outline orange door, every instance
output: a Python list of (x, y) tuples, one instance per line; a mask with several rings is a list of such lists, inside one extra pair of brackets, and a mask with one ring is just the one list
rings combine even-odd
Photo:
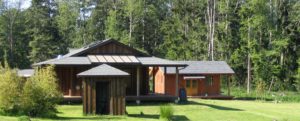
[(185, 88), (187, 93), (187, 96), (194, 96), (198, 95), (198, 81), (196, 80), (186, 80)]

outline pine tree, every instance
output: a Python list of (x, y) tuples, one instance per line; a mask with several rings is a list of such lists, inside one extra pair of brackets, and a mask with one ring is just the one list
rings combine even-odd
[(43, 61), (50, 58), (54, 58), (56, 55), (65, 53), (67, 50), (66, 45), (65, 43), (61, 43), (57, 27), (55, 22), (54, 19), (57, 14), (56, 8), (56, 4), (54, 1), (50, 0), (32, 0), (31, 2), (31, 6), (26, 12), (26, 21), (27, 29), (26, 33), (31, 36), (30, 37), (31, 41), (30, 41), (29, 45), (31, 48), (30, 56), (30, 60), (33, 62), (38, 62)]

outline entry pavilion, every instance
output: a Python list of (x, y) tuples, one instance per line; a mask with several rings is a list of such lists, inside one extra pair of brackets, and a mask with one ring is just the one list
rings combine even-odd
[[(149, 55), (124, 44), (112, 39), (106, 39), (108, 40), (98, 41), (79, 49), (72, 51), (66, 55), (60, 56), (57, 58), (34, 64), (33, 66), (55, 65), (55, 69), (59, 82), (59, 89), (63, 92), (65, 100), (83, 100), (83, 110), (85, 114), (104, 114), (121, 115), (125, 113), (125, 109), (126, 101), (135, 101), (139, 103), (144, 100), (167, 100), (176, 101), (178, 98), (178, 79), (179, 67), (184, 67), (188, 64), (183, 64), (178, 62), (155, 57)], [(170, 95), (162, 94), (158, 95), (150, 93), (149, 68), (165, 67), (175, 67), (175, 78), (174, 83), (176, 83), (175, 90), (175, 95)]]

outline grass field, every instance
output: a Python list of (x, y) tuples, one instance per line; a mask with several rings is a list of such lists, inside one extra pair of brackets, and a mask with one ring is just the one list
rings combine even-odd
[[(300, 121), (300, 103), (279, 103), (255, 101), (243, 101), (233, 100), (229, 101), (219, 100), (210, 100), (190, 99), (189, 104), (179, 105), (173, 105), (175, 112), (173, 120), (184, 121), (189, 121), (187, 120), (196, 121)], [(74, 120), (78, 121), (95, 120), (107, 120), (134, 121), (155, 120), (159, 120), (159, 104), (152, 103), (148, 103), (138, 106), (132, 104), (128, 105), (127, 108), (128, 115), (124, 116), (83, 116), (82, 111), (82, 105), (64, 105), (58, 106), (58, 118), (54, 119), (47, 119), (35, 118), (31, 120)], [(7, 121), (14, 121), (18, 120), (18, 117), (0, 116), (0, 120)], [(140, 115), (142, 111), (144, 115)]]

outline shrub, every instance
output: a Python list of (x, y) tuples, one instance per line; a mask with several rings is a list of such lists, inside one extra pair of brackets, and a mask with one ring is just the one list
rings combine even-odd
[(60, 100), (62, 96), (61, 92), (59, 91), (58, 90), (57, 80), (56, 75), (54, 71), (54, 66), (48, 66), (48, 67), (36, 69), (35, 73), (32, 77), (27, 80), (24, 86), (24, 91), (22, 97), (22, 108), (25, 113), (30, 116), (50, 117), (54, 116), (56, 111), (55, 107), (57, 103), (59, 103)]
[(2, 110), (4, 114), (15, 114), (19, 113), (20, 104), (21, 100), (20, 97), (22, 93), (22, 88), (24, 83), (21, 78), (17, 75), (17, 71), (9, 68), (7, 62), (3, 68), (0, 63), (0, 110)]
[(30, 118), (31, 117), (26, 116), (22, 116), (18, 118), (18, 121), (31, 121)]
[(170, 105), (162, 105), (164, 106), (160, 106), (160, 117), (161, 119), (170, 121), (173, 115), (174, 111), (173, 107)]

